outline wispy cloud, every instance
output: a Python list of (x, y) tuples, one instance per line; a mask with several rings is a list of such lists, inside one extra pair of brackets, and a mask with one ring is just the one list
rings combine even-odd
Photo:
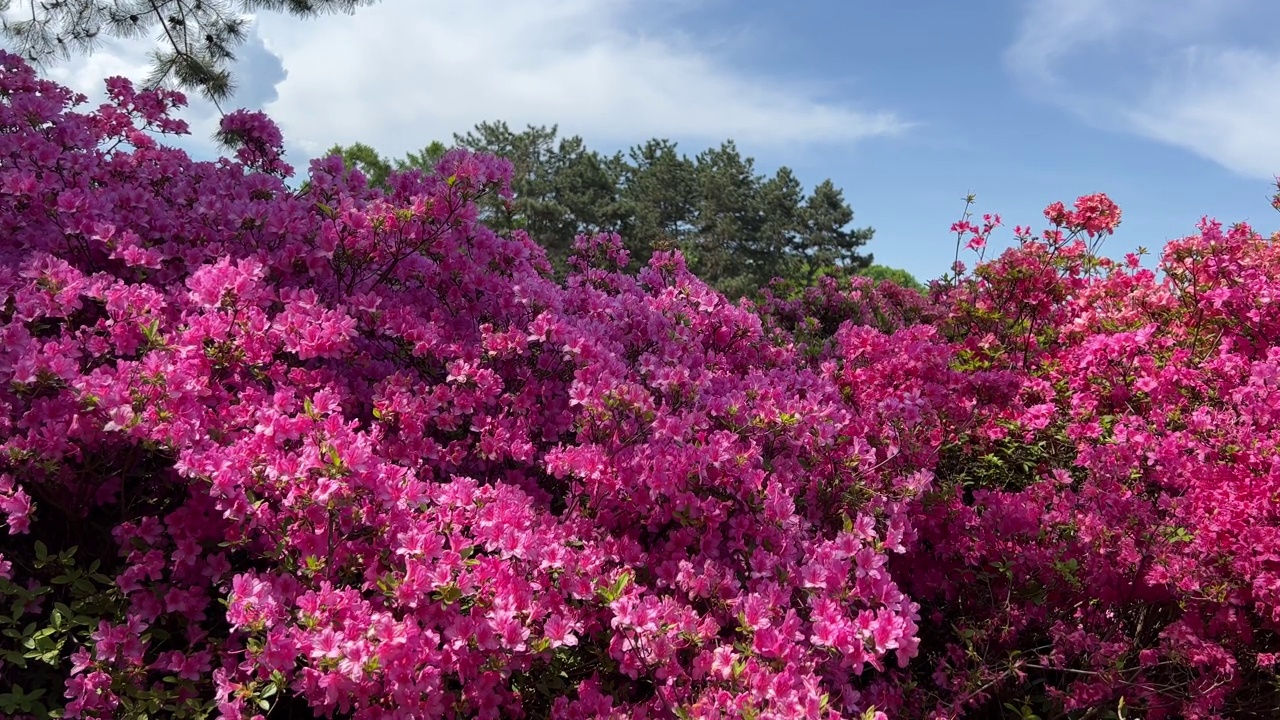
[(1005, 55), (1007, 67), (1029, 93), (1076, 113), (1086, 122), (1139, 135), (1188, 150), (1245, 176), (1269, 178), (1280, 171), (1280, 135), (1275, 134), (1275, 119), (1280, 108), (1280, 54), (1258, 28), (1273, 25), (1280, 13), (1267, 0), (1187, 0), (1175, 4), (1153, 0), (1032, 0), (1025, 5), (1017, 36)]
[(266, 107), (290, 136), (313, 152), (336, 142), (364, 141), (392, 154), (418, 148), (435, 138), (445, 140), (483, 120), (503, 119), (518, 127), (527, 124), (559, 124), (565, 131), (582, 134), (594, 144), (612, 140), (630, 144), (653, 136), (718, 140), (728, 137), (754, 144), (803, 144), (815, 142), (852, 142), (902, 131), (908, 125), (892, 113), (820, 99), (806, 88), (738, 72), (724, 53), (726, 38), (717, 38), (713, 51), (685, 34), (657, 28), (671, 25), (674, 3), (657, 0), (493, 0), (483, 3), (385, 0), (350, 17), (341, 16), (302, 23), (263, 17), (259, 29), (269, 48), (281, 58), (289, 77), (277, 86), (279, 98)]
[(1175, 77), (1156, 81), (1146, 101), (1129, 112), (1127, 118), (1136, 130), (1155, 139), (1181, 146), (1244, 175), (1271, 178), (1280, 172), (1280, 133), (1276, 132), (1280, 109), (1280, 54), (1244, 49), (1205, 50), (1189, 47), (1182, 67)]

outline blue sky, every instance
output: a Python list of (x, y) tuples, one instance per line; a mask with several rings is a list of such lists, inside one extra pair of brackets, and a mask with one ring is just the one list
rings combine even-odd
[[(261, 16), (237, 66), (241, 88), (234, 105), (266, 109), (283, 126), (295, 165), (336, 143), (364, 142), (397, 156), (485, 120), (557, 125), (606, 153), (655, 137), (670, 137), (691, 155), (729, 137), (767, 173), (787, 164), (808, 187), (828, 177), (844, 189), (861, 225), (873, 226), (875, 259), (927, 279), (945, 272), (955, 252), (949, 226), (960, 214), (966, 193), (977, 194), (977, 212), (1001, 213), (1008, 229), (999, 239), (1007, 242), (1015, 223), (1043, 227), (1040, 211), (1050, 202), (1102, 190), (1122, 205), (1125, 221), (1105, 248), (1113, 256), (1188, 234), (1202, 215), (1249, 223), (1268, 233), (1280, 224), (1268, 201), (1280, 163), (1280, 4), (1270, 0), (991, 0), (912, 2), (832, 0), (489, 0), (483, 3), (384, 0), (353, 15), (305, 21)], [(147, 44), (110, 42), (97, 55), (50, 68), (49, 75), (97, 98), (105, 75), (145, 76)], [(213, 109), (197, 100), (188, 112), (195, 134), (182, 143), (196, 155), (209, 156)]]

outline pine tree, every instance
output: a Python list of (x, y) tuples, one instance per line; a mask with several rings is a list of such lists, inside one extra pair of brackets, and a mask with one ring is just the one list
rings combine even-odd
[(491, 200), (492, 226), (499, 231), (522, 229), (545, 249), (554, 267), (564, 271), (576, 235), (621, 230), (628, 214), (621, 196), (618, 158), (606, 158), (586, 149), (585, 142), (578, 136), (558, 138), (558, 127), (530, 126), (520, 133), (513, 132), (504, 122), (481, 123), (465, 135), (455, 135), (456, 144), (473, 150), (506, 157), (513, 162), (512, 197), (510, 203)]
[(693, 232), (698, 189), (697, 168), (690, 159), (678, 153), (677, 144), (667, 140), (654, 139), (632, 148), (627, 156), (614, 158), (621, 185), (620, 197), (624, 212), (622, 234), (637, 264), (646, 262), (654, 250), (684, 247)]
[(751, 292), (757, 279), (751, 268), (751, 257), (755, 238), (764, 219), (758, 204), (759, 177), (755, 174), (753, 158), (743, 158), (732, 141), (726, 141), (718, 148), (709, 149), (698, 155), (696, 162), (697, 200), (693, 234), (683, 248), (689, 257), (691, 269), (703, 279), (730, 294), (739, 295)]
[(789, 168), (781, 167), (774, 176), (760, 185), (757, 194), (758, 211), (761, 215), (761, 222), (756, 237), (748, 239), (751, 245), (746, 250), (754, 288), (762, 287), (777, 277), (792, 278), (803, 264), (793, 251), (799, 239), (803, 219), (802, 206), (804, 194), (802, 185)]
[(854, 212), (845, 201), (842, 192), (828, 179), (817, 185), (803, 206), (801, 229), (796, 248), (797, 254), (805, 260), (807, 267), (803, 280), (807, 285), (823, 274), (853, 274), (871, 265), (873, 259), (871, 255), (862, 255), (859, 251), (875, 235), (872, 228), (848, 228), (854, 218)]

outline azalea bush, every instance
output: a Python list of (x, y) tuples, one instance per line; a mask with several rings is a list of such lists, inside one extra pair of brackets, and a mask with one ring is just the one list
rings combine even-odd
[[(883, 567), (911, 541), (905, 502), (928, 479), (895, 449), (938, 442), (923, 429), (889, 427), (894, 416), (931, 409), (883, 403), (890, 381), (855, 388), (873, 401), (859, 413), (824, 369), (805, 365), (794, 347), (689, 274), (678, 254), (659, 254), (637, 278), (620, 273), (627, 260), (617, 237), (582, 238), (568, 283), (554, 283), (543, 252), (519, 234), (501, 239), (478, 221), (477, 198), (505, 192), (510, 166), (492, 158), (450, 152), (434, 174), (400, 174), (383, 193), (333, 158), (313, 163), (304, 192), (287, 188), (278, 132), (262, 115), (234, 112), (222, 125), (237, 157), (203, 164), (154, 141), (152, 134), (185, 130), (169, 113), (182, 98), (108, 81), (112, 103), (88, 113), (75, 108), (83, 100), (3, 55), (2, 163), (3, 445), (0, 498), (13, 542), (5, 545), (5, 592), (36, 594), (9, 619), (20, 629), (1, 669), (7, 681), (65, 673), (66, 717), (171, 715), (249, 717), (289, 706), (359, 717), (657, 717), (873, 715), (884, 684), (858, 680), (916, 656), (918, 611)], [(42, 575), (30, 537), (92, 576), (95, 622), (85, 626), (64, 585)], [(876, 347), (881, 363), (930, 340), (871, 335), (847, 341)], [(935, 356), (917, 371), (946, 373), (945, 360)]]
[[(112, 79), (102, 108), (37, 75), (18, 57), (0, 53), (0, 522), (0, 714), (6, 717), (741, 718), (1028, 717), (1061, 712), (1211, 717), (1274, 705), (1280, 560), (1275, 554), (1280, 478), (1275, 469), (1280, 321), (1272, 310), (1280, 253), (1248, 228), (1212, 225), (1165, 250), (1161, 274), (1100, 258), (1095, 243), (1120, 221), (1105, 195), (1047, 210), (1050, 228), (924, 294), (865, 279), (829, 280), (799, 295), (732, 304), (690, 273), (679, 253), (660, 252), (634, 276), (618, 236), (579, 237), (567, 280), (557, 281), (543, 251), (518, 231), (502, 237), (486, 227), (483, 207), (509, 194), (507, 162), (453, 150), (430, 172), (401, 172), (377, 189), (335, 157), (313, 161), (301, 190), (291, 189), (279, 130), (262, 114), (239, 111), (224, 117), (221, 135), (234, 157), (199, 163), (158, 140), (184, 131), (181, 95)], [(999, 224), (957, 226), (977, 250)]]
[[(910, 572), (905, 589), (925, 607), (922, 636), (939, 661), (918, 669), (930, 674), (927, 695), (949, 715), (1030, 717), (1038, 706), (1094, 717), (1271, 717), (1280, 701), (1275, 664), (1280, 650), (1280, 554), (1280, 425), (1280, 316), (1272, 306), (1280, 296), (1280, 246), (1242, 224), (1227, 228), (1205, 218), (1198, 234), (1167, 245), (1157, 273), (1142, 268), (1137, 253), (1118, 263), (1095, 255), (1097, 242), (1119, 222), (1119, 210), (1104, 196), (1088, 196), (1071, 211), (1056, 203), (1044, 212), (1052, 227), (1038, 237), (1018, 227), (1019, 245), (938, 293), (950, 316), (938, 324), (953, 342), (957, 367), (970, 372), (1012, 371), (1018, 375), (1016, 394), (995, 409), (996, 421), (952, 439), (930, 497), (915, 516), (921, 543), (891, 569)], [(972, 247), (982, 249), (992, 227), (965, 226)]]

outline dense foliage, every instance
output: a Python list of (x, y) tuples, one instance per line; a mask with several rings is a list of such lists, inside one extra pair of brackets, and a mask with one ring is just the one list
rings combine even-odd
[[(289, 190), (279, 131), (261, 114), (232, 112), (222, 125), (236, 158), (197, 163), (153, 137), (186, 129), (169, 115), (182, 97), (108, 80), (111, 103), (92, 111), (12, 55), (0, 54), (0, 518), (8, 525), (0, 563), (0, 715), (16, 717), (302, 717), (758, 718), (1263, 716), (1277, 706), (1280, 492), (1280, 314), (1280, 248), (1246, 228), (1213, 224), (1165, 249), (1160, 274), (1098, 257), (1092, 247), (1119, 223), (1119, 210), (1102, 194), (1045, 211), (1052, 228), (998, 257), (923, 294), (867, 279), (825, 280), (803, 293), (732, 305), (688, 270), (680, 253), (660, 250), (634, 275), (618, 235), (580, 236), (565, 281), (521, 230), (501, 236), (480, 222), (480, 202), (508, 192), (509, 162), (454, 149), (430, 172), (391, 173), (382, 192), (333, 157), (312, 163), (305, 191)], [(956, 227), (978, 249), (999, 222)]]
[[(680, 250), (692, 272), (731, 299), (751, 295), (779, 276), (798, 289), (810, 286), (821, 276), (847, 277), (867, 269), (873, 258), (863, 250), (874, 234), (873, 229), (852, 227), (854, 214), (840, 190), (829, 179), (817, 184), (807, 196), (793, 172), (784, 166), (770, 177), (758, 174), (753, 158), (743, 156), (731, 140), (689, 158), (671, 140), (653, 139), (611, 157), (588, 149), (581, 136), (559, 137), (557, 127), (531, 127), (516, 133), (503, 122), (481, 123), (470, 132), (454, 136), (455, 146), (512, 161), (511, 197), (487, 197), (478, 201), (486, 225), (502, 235), (519, 228), (546, 251), (554, 269), (566, 271), (577, 235), (610, 232), (619, 233), (632, 259), (631, 270), (645, 266), (654, 250)], [(373, 187), (386, 188), (392, 170), (432, 170), (447, 148), (439, 141), (400, 160), (389, 160), (364, 143), (334, 147), (328, 152), (342, 155), (346, 166), (360, 170)], [(916, 284), (907, 272), (876, 267), (876, 278)]]

